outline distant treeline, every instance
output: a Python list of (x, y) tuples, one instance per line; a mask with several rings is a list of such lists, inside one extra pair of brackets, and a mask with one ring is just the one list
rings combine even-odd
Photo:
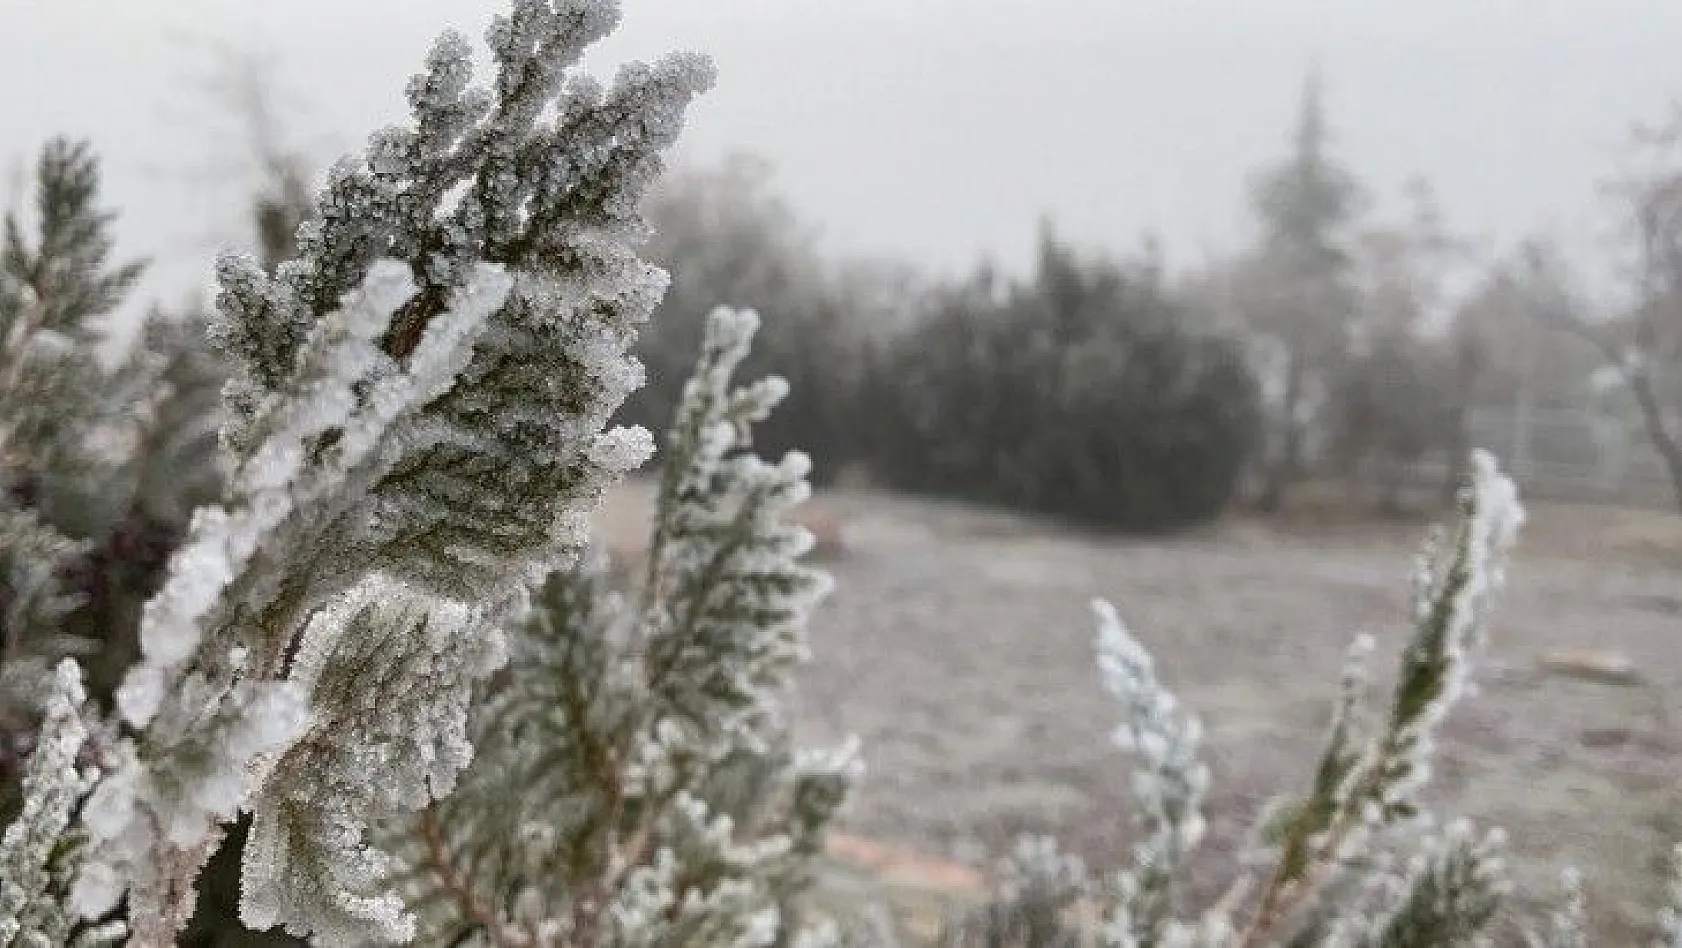
[(841, 266), (820, 255), (809, 230), (774, 191), (766, 165), (746, 158), (671, 175), (650, 203), (656, 234), (648, 253), (672, 273), (672, 288), (639, 347), (654, 383), (626, 405), (625, 420), (653, 426), (669, 411), (707, 311), (719, 304), (756, 307), (767, 322), (750, 371), (781, 374), (793, 384), (789, 403), (759, 435), (769, 450), (799, 447), (813, 454), (820, 481), (855, 473), (890, 488), (955, 495), (1124, 529), (1165, 530), (1215, 518), (1235, 500), (1276, 512), (1310, 479), (1341, 479), (1357, 502), (1395, 513), (1416, 470), (1443, 470), (1440, 497), (1452, 499), (1472, 447), (1473, 411), (1530, 412), (1549, 408), (1610, 413), (1645, 431), (1673, 475), (1682, 505), (1682, 455), (1671, 419), (1682, 407), (1682, 170), (1677, 133), (1649, 133), (1637, 141), (1659, 171), (1625, 183), (1615, 208), (1639, 234), (1640, 283), (1633, 308), (1596, 306), (1577, 288), (1570, 262), (1543, 241), (1528, 241), (1503, 256), (1487, 257), (1448, 225), (1426, 181), (1409, 182), (1396, 220), (1377, 219), (1367, 189), (1332, 153), (1317, 82), (1308, 82), (1291, 147), (1249, 185), (1255, 233), (1245, 247), (1193, 269), (1170, 270), (1150, 240), (1129, 257), (1072, 248), (1045, 226), (1031, 272), (1011, 279), (982, 264), (968, 279), (931, 286), (901, 266)]

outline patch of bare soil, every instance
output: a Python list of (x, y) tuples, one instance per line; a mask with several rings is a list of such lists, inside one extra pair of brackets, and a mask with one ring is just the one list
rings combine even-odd
[[(839, 525), (837, 551), (824, 558), (838, 587), (813, 624), (815, 662), (803, 673), (797, 707), (804, 741), (826, 744), (856, 733), (864, 745), (869, 774), (847, 818), (848, 832), (979, 865), (1023, 832), (1051, 832), (1098, 864), (1115, 864), (1131, 839), (1127, 762), (1108, 741), (1117, 713), (1100, 689), (1093, 661), (1090, 598), (1109, 598), (1157, 657), (1163, 676), (1203, 716), (1214, 778), (1205, 874), (1212, 886), (1227, 879), (1232, 857), (1268, 797), (1300, 789), (1322, 734), (1344, 646), (1359, 631), (1379, 637), (1383, 668), (1405, 637), (1407, 575), (1420, 533), (1417, 524), (1271, 524), (1248, 518), (1182, 538), (1139, 540), (1082, 533), (1022, 517), (871, 491), (825, 493), (810, 505), (826, 524)], [(1568, 863), (1586, 871), (1596, 929), (1607, 944), (1639, 944), (1661, 899), (1663, 859), (1682, 832), (1682, 741), (1668, 708), (1682, 680), (1682, 516), (1601, 508), (1543, 507), (1532, 511), (1474, 694), (1448, 723), (1435, 785), (1441, 811), (1508, 828), (1521, 890), (1548, 897)], [(648, 485), (638, 483), (615, 496), (606, 523), (633, 544), (647, 509)], [(1593, 655), (1637, 673), (1626, 677), (1569, 674), (1561, 655)]]

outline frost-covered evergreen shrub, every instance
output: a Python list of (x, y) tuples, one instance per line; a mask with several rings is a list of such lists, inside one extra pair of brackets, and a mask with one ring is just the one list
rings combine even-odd
[(470, 935), (492, 944), (642, 945), (659, 946), (786, 944), (799, 932), (794, 905), (855, 767), (850, 752), (804, 753), (792, 750), (782, 700), (791, 667), (804, 658), (807, 610), (827, 589), (828, 578), (795, 562), (812, 544), (809, 534), (781, 519), (806, 493), (806, 458), (793, 454), (775, 466), (743, 451), (750, 429), (787, 390), (777, 379), (732, 389), (729, 378), (758, 322), (753, 313), (722, 310), (709, 317), (703, 352), (667, 438), (647, 572), (632, 589), (615, 590), (601, 559), (589, 559), (549, 577), (510, 634), (510, 664), (476, 709), (471, 729), (476, 754), (453, 793), (386, 831), (399, 860), (391, 875), (422, 918), (420, 944), (451, 945)]
[[(98, 349), (105, 339), (105, 321), (143, 271), (138, 262), (112, 267), (109, 226), (114, 215), (99, 207), (99, 167), (88, 145), (55, 139), (44, 147), (35, 168), (32, 216), (13, 209), (6, 216), (0, 263), (0, 457), (3, 464), (0, 502), (6, 509), (31, 514), (45, 527), (81, 543), (93, 543), (121, 516), (123, 491), (110, 489), (122, 462), (126, 420), (105, 396), (113, 381), (100, 361)], [(28, 630), (20, 627), (4, 633), (14, 643)], [(7, 589), (16, 598), (22, 590)]]
[(255, 814), (244, 854), (242, 916), (256, 928), (282, 924), (330, 943), (409, 936), (415, 923), (396, 893), (378, 888), (388, 862), (369, 839), (377, 825), (447, 794), (470, 754), (464, 719), (474, 683), (503, 661), (502, 623), (530, 580), (580, 551), (588, 514), (607, 483), (647, 455), (646, 436), (602, 428), (640, 373), (625, 353), (661, 288), (661, 276), (632, 252), (643, 228), (636, 203), (680, 126), (683, 106), (710, 81), (710, 66), (691, 56), (625, 69), (607, 89), (570, 71), (585, 49), (618, 20), (611, 2), (520, 2), (488, 32), (497, 75), (491, 89), (472, 86), (467, 42), (447, 33), (408, 88), (414, 124), (376, 134), (364, 159), (338, 164), (299, 239), (300, 256), (269, 274), (250, 258), (224, 257), (215, 338), (236, 364), (222, 436), (228, 484), (222, 505), (202, 509), (141, 625), (142, 656), (117, 696), (129, 736), (85, 807), (91, 845), (74, 894), (78, 912), (98, 916), (124, 895), (138, 944), (168, 943), (193, 910), (192, 882), (236, 811)]
[[(628, 352), (663, 282), (637, 255), (639, 198), (711, 69), (689, 56), (628, 69), (606, 90), (570, 69), (618, 17), (610, 0), (517, 0), (488, 33), (498, 72), (491, 90), (471, 87), (466, 42), (447, 34), (409, 88), (415, 123), (377, 135), (364, 160), (341, 163), (297, 238), (301, 256), (271, 271), (248, 258), (225, 257), (213, 334), (233, 364), (218, 440), (222, 496), (199, 510), (139, 623), (139, 653), (107, 714), (87, 701), (78, 665), (60, 661), (36, 702), (42, 722), (20, 780), (21, 804), (0, 833), (0, 945), (174, 944), (193, 910), (200, 873), (236, 813), (252, 819), (240, 869), (243, 920), (331, 945), (816, 946), (840, 941), (836, 927), (803, 924), (798, 900), (855, 769), (850, 752), (796, 752), (780, 700), (824, 578), (797, 562), (812, 540), (782, 517), (808, 490), (802, 456), (770, 465), (743, 449), (786, 386), (778, 380), (731, 386), (757, 320), (733, 310), (715, 313), (668, 438), (646, 572), (621, 590), (586, 553), (588, 520), (603, 489), (652, 450), (646, 433), (604, 428), (641, 373)], [(1148, 652), (1100, 605), (1099, 665), (1124, 714), (1117, 741), (1140, 759), (1134, 787), (1144, 832), (1131, 865), (1101, 881), (1041, 840), (1026, 845), (981, 936), (1015, 944), (1397, 946), (1471, 944), (1491, 927), (1502, 893), (1498, 836), (1430, 824), (1418, 807), (1436, 728), (1464, 685), (1519, 515), (1510, 484), (1480, 457), (1460, 521), (1423, 558), (1398, 685), (1383, 714), (1364, 714), (1365, 643), (1353, 649), (1324, 750), (1302, 793), (1269, 821), (1270, 870), (1201, 912), (1182, 905), (1183, 869), (1202, 836), (1200, 729), (1155, 676)], [(1188, 352), (1166, 306), (1114, 329), (1112, 303), (1138, 287), (1068, 268), (1018, 305), (1046, 320), (1026, 341), (1068, 343), (1081, 358), (1026, 366), (1089, 369), (1084, 397), (1106, 353), (1182, 372), (1142, 376), (1177, 398), (1210, 364), (1157, 357)], [(7, 349), (17, 371), (0, 390), (0, 446), (14, 475), (61, 444), (33, 433), (68, 427), (23, 399), (22, 378), (58, 385), (86, 354), (49, 333), (51, 287), (99, 285), (97, 257), (67, 254), (78, 282), (0, 280), (0, 311), (31, 345)], [(63, 614), (52, 582), (23, 567), (64, 553), (62, 535), (13, 501), (0, 520), (13, 606), (52, 637)], [(1569, 895), (1534, 944), (1582, 945), (1580, 892)], [(205, 432), (183, 422), (162, 445), (112, 463), (200, 454)], [(1682, 945), (1682, 882), (1660, 920), (1665, 945)], [(206, 372), (167, 360), (147, 363), (159, 378), (202, 379)], [(177, 511), (137, 474), (134, 504)]]
[[(23, 756), (29, 749), (51, 664), (60, 655), (75, 654), (83, 666), (92, 702), (108, 709), (116, 686), (139, 652), (138, 632), (143, 604), (159, 587), (171, 551), (181, 542), (193, 511), (221, 494), (217, 440), (226, 367), (204, 338), (208, 316), (202, 305), (147, 310), (127, 352), (114, 351), (104, 329), (141, 270), (137, 264), (111, 265), (113, 213), (99, 208), (99, 165), (87, 143), (49, 141), (35, 169), (31, 213), (11, 213), (0, 271), (0, 306), (11, 328), (4, 356), (12, 366), (0, 395), (0, 414), (43, 419), (50, 424), (19, 424), (3, 470), (8, 508), (0, 535), (7, 557), (6, 607), (0, 632), (0, 826), (15, 812)], [(61, 337), (70, 345), (55, 349), (40, 344)]]
[(0, 603), (0, 821), (10, 813), (19, 783), (18, 757), (40, 711), (49, 669), (60, 655), (81, 655), (93, 698), (106, 702), (134, 651), (140, 605), (157, 587), (165, 560), (193, 507), (215, 495), (215, 474), (205, 449), (214, 445), (214, 418), (205, 414), (222, 380), (209, 360), (202, 339), (153, 313), (134, 352), (112, 365), (105, 326), (142, 271), (138, 263), (112, 264), (111, 212), (99, 207), (99, 163), (88, 144), (60, 140), (47, 143), (34, 169), (31, 208), (8, 213), (0, 256), (0, 489)]
[[(828, 577), (797, 562), (811, 547), (811, 535), (783, 518), (807, 493), (805, 457), (792, 454), (774, 466), (747, 452), (751, 430), (787, 391), (779, 378), (734, 388), (731, 378), (759, 321), (753, 313), (721, 310), (711, 316), (702, 353), (669, 433), (646, 573), (630, 588), (615, 590), (603, 560), (585, 557), (551, 575), (506, 620), (508, 663), (473, 690), (473, 713), (463, 732), (476, 750), (451, 791), (414, 810), (371, 819), (335, 853), (323, 843), (304, 861), (285, 852), (307, 841), (317, 819), (343, 819), (345, 806), (387, 793), (347, 774), (294, 773), (282, 755), (267, 781), (287, 779), (304, 829), (275, 839), (258, 824), (246, 848), (242, 900), (248, 922), (264, 921), (251, 907), (291, 902), (290, 924), (321, 943), (707, 946), (833, 944), (833, 927), (802, 922), (801, 901), (828, 826), (858, 770), (852, 751), (796, 751), (782, 701), (791, 668), (806, 657), (805, 625), (810, 607), (827, 591)], [(362, 745), (352, 761), (397, 781), (427, 757), (412, 736), (426, 724), (397, 716), (419, 710), (414, 703), (387, 704), (403, 680), (439, 676), (438, 637), (464, 629), (460, 615), (420, 610), (392, 583), (344, 606), (354, 626), (327, 651), (301, 647), (285, 684), (307, 686), (325, 711), (364, 692), (358, 713), (331, 722), (349, 733), (310, 735), (284, 753), (319, 754)], [(70, 817), (99, 770), (68, 766), (88, 733), (67, 711), (81, 702), (74, 664), (66, 663), (25, 786), (30, 803), (0, 846), (0, 865), (18, 864), (19, 886), (0, 890), (0, 933), (19, 925), (56, 933), (46, 943), (63, 944), (82, 899), (70, 886), (76, 864), (100, 866), (100, 835), (84, 855), (77, 841), (100, 816), (96, 792), (75, 828)], [(236, 722), (218, 737), (235, 748), (262, 738), (261, 726)], [(95, 762), (121, 775), (125, 750), (102, 745)], [(388, 907), (408, 930), (394, 931), (369, 916)], [(120, 923), (84, 928), (87, 937), (121, 937)], [(130, 906), (138, 944), (156, 939)], [(405, 611), (410, 621), (383, 621), (382, 607)], [(285, 702), (269, 701), (261, 711), (286, 714)]]
[[(1570, 948), (1589, 944), (1579, 881), (1568, 871), (1560, 907), (1540, 926), (1501, 910), (1509, 889), (1502, 863), (1505, 840), (1500, 830), (1477, 831), (1465, 820), (1442, 821), (1426, 810), (1420, 797), (1431, 776), (1437, 731), (1468, 686), (1486, 637), (1489, 612), (1504, 580), (1508, 552), (1523, 517), (1513, 485), (1486, 454), (1477, 453), (1453, 529), (1431, 533), (1414, 575), (1410, 634), (1400, 650), (1398, 675), (1386, 702), (1370, 708), (1368, 663), (1376, 642), (1363, 635), (1351, 645), (1320, 755), (1307, 769), (1306, 784), (1263, 814), (1259, 851), (1242, 861), (1249, 866), (1215, 903), (1199, 906), (1186, 902), (1188, 862), (1203, 835), (1202, 803), (1211, 775), (1200, 756), (1200, 722), (1156, 676), (1151, 656), (1107, 602), (1096, 602), (1098, 663), (1103, 683), (1122, 710), (1114, 742), (1137, 761), (1132, 785), (1140, 834), (1131, 863), (1109, 874), (1097, 874), (1047, 840), (1027, 840), (1011, 858), (1002, 891), (983, 911), (950, 927), (947, 945), (1034, 948), (1095, 945), (1110, 948), (1446, 948), (1520, 939), (1534, 948)], [(1677, 943), (1677, 909), (1660, 912), (1661, 947)]]
[[(521, 611), (529, 584), (582, 554), (589, 514), (605, 486), (648, 455), (645, 433), (602, 428), (641, 373), (627, 351), (663, 287), (663, 275), (633, 253), (644, 232), (637, 204), (691, 97), (711, 82), (707, 63), (684, 55), (626, 70), (606, 89), (569, 68), (618, 21), (613, 2), (518, 0), (487, 34), (498, 71), (492, 89), (472, 87), (466, 42), (446, 34), (408, 89), (415, 125), (377, 134), (364, 160), (340, 163), (299, 237), (300, 257), (270, 272), (246, 257), (223, 258), (214, 339), (235, 364), (220, 438), (226, 485), (221, 503), (201, 509), (140, 625), (141, 655), (116, 695), (120, 732), (104, 751), (74, 831), (87, 841), (68, 894), (68, 912), (87, 920), (125, 918), (135, 945), (170, 944), (193, 912), (195, 880), (236, 812), (254, 815), (243, 858), (241, 916), (257, 929), (280, 925), (328, 944), (410, 940), (441, 922), (406, 867), (433, 868), (444, 891), (458, 889), (454, 846), (504, 810), (440, 810), (472, 754), (467, 710), (487, 675), (507, 660), (506, 624)], [(522, 795), (530, 821), (477, 839), (493, 857), (553, 859), (543, 840), (576, 836), (570, 876), (472, 874), (506, 918), (464, 922), (477, 937), (501, 943), (505, 927), (547, 943), (764, 943), (793, 925), (781, 911), (845, 786), (846, 758), (788, 758), (774, 690), (800, 653), (803, 611), (823, 583), (791, 562), (811, 541), (776, 518), (804, 492), (803, 461), (770, 467), (733, 450), (783, 390), (777, 382), (729, 391), (727, 374), (745, 350), (749, 320), (722, 315), (676, 425), (646, 594), (617, 621), (604, 601), (586, 617), (550, 615), (551, 635), (515, 635), (517, 661), (487, 707), (607, 757), (561, 759), (562, 747), (513, 741), (499, 755), (495, 724), (477, 734), (486, 750), (462, 794), (506, 789), (504, 767), (550, 781)], [(646, 672), (630, 675), (628, 655), (596, 657), (632, 690), (614, 694), (595, 678), (581, 733), (540, 720), (565, 651), (593, 630), (642, 657)], [(426, 854), (445, 832), (443, 857), (411, 864), (400, 844), (415, 819)], [(59, 836), (31, 793), (13, 830)]]
[(924, 321), (879, 358), (870, 388), (869, 426), (876, 434), (875, 469), (891, 485), (913, 490), (948, 493), (1124, 529), (1159, 530), (1205, 521), (1218, 515), (1231, 497), (1258, 430), (1258, 391), (1237, 341), (1198, 327), (1196, 315), (1169, 295), (1151, 270), (1085, 261), (1047, 235), (1042, 242), (1037, 271), (1030, 281), (998, 289), (986, 277), (942, 295)]

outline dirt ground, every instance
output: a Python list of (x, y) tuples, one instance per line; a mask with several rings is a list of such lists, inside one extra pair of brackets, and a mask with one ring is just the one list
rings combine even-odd
[[(869, 773), (845, 820), (848, 831), (981, 866), (1022, 832), (1051, 833), (1099, 864), (1114, 864), (1129, 840), (1128, 762), (1108, 742), (1117, 711), (1101, 690), (1094, 666), (1090, 598), (1108, 597), (1157, 657), (1162, 676), (1203, 716), (1214, 779), (1204, 874), (1214, 885), (1228, 877), (1234, 853), (1268, 797), (1300, 788), (1322, 733), (1344, 646), (1357, 631), (1376, 635), (1384, 670), (1404, 637), (1407, 575), (1423, 527), (1303, 514), (1284, 527), (1242, 517), (1187, 537), (1145, 540), (1111, 537), (961, 505), (863, 491), (820, 494), (809, 509), (842, 525), (843, 550), (823, 559), (838, 585), (812, 628), (816, 660), (802, 675), (797, 710), (803, 741), (826, 744), (855, 733), (862, 741)], [(1442, 811), (1508, 829), (1520, 890), (1548, 896), (1568, 863), (1585, 870), (1595, 926), (1609, 944), (1638, 944), (1650, 927), (1669, 844), (1682, 838), (1682, 738), (1669, 715), (1682, 685), (1682, 517), (1648, 512), (1546, 505), (1532, 510), (1473, 695), (1449, 719), (1433, 790)], [(1631, 659), (1643, 683), (1609, 683), (1547, 672), (1545, 656), (1559, 649), (1611, 651)], [(634, 536), (649, 487), (631, 484), (611, 504), (606, 530)]]

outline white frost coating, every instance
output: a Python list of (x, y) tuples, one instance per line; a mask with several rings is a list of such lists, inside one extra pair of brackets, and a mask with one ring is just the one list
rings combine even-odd
[(147, 880), (156, 869), (154, 853), (163, 842), (184, 849), (203, 842), (218, 822), (233, 818), (260, 779), (259, 760), (296, 740), (304, 731), (309, 715), (300, 690), (288, 682), (243, 682), (221, 689), (196, 671), (181, 680), (173, 697), (193, 705), (203, 714), (189, 734), (167, 716), (159, 719), (173, 733), (184, 733), (184, 742), (176, 751), (192, 759), (191, 774), (160, 773), (137, 758), (133, 743), (125, 740), (117, 746), (114, 768), (89, 796), (83, 811), (83, 824), (94, 847), (79, 874), (72, 892), (72, 904), (79, 917), (92, 920), (114, 908), (127, 887)]
[(104, 863), (94, 862), (83, 866), (78, 873), (71, 889), (68, 905), (72, 913), (79, 919), (92, 919), (107, 914), (117, 907), (128, 885), (116, 867)]
[(66, 921), (48, 890), (53, 880), (49, 865), (69, 826), (72, 812), (93, 781), (93, 774), (82, 770), (76, 760), (89, 734), (80, 714), (85, 699), (80, 668), (68, 658), (55, 667), (53, 689), (48, 700), (38, 742), (26, 766), (21, 787), (22, 807), (0, 838), (0, 944), (49, 944)]
[[(119, 707), (129, 723), (142, 728), (152, 719), (175, 670), (192, 656), (225, 590), (245, 569), (260, 543), (298, 508), (339, 487), (345, 471), (356, 467), (400, 415), (448, 385), (470, 357), (476, 330), (505, 299), (512, 280), (497, 267), (483, 265), (456, 298), (457, 304), (432, 324), (413, 353), (417, 360), (408, 373), (399, 372), (377, 343), (395, 311), (416, 292), (412, 277), (404, 263), (390, 259), (375, 261), (363, 287), (347, 299), (343, 308), (325, 321), (314, 352), (318, 377), (301, 393), (272, 394), (258, 416), (267, 436), (235, 471), (228, 491), (245, 502), (231, 511), (218, 508), (201, 509), (195, 517), (187, 540), (173, 558), (164, 587), (146, 606), (140, 633), (144, 658), (118, 692)], [(312, 445), (328, 431), (341, 431), (335, 445), (340, 461), (326, 470), (305, 470)], [(373, 389), (360, 398), (352, 385), (372, 380)]]
[[(202, 508), (194, 514), (188, 539), (172, 558), (169, 575), (161, 589), (145, 606), (140, 633), (145, 660), (142, 677), (160, 679), (162, 670), (183, 663), (193, 652), (200, 638), (199, 621), (214, 606), (223, 590), (245, 564), (260, 538), (251, 516), (216, 508)], [(143, 728), (158, 706), (161, 683), (148, 680), (139, 694), (127, 688), (119, 696), (119, 705), (130, 723)]]
[(400, 898), (383, 885), (390, 859), (369, 844), (373, 821), (418, 809), (450, 791), (473, 754), (466, 728), (471, 685), (504, 661), (501, 636), (479, 609), (420, 593), (389, 577), (373, 574), (310, 622), (294, 663), (292, 683), (312, 694), (316, 725), (279, 766), (257, 801), (243, 868), (241, 918), (258, 930), (282, 923), (295, 934), (311, 933), (319, 945), (357, 944), (372, 931), (387, 941), (412, 938), (413, 924)]
[(1151, 655), (1127, 630), (1111, 603), (1095, 599), (1091, 604), (1098, 621), (1097, 660), (1104, 686), (1122, 705), (1123, 721), (1112, 736), (1118, 747), (1138, 756), (1132, 786), (1148, 835), (1135, 845), (1133, 865), (1119, 874), (1116, 883), (1119, 894), (1105, 923), (1107, 934), (1116, 944), (1153, 943), (1171, 918), (1172, 904), (1170, 893), (1183, 862), (1204, 836), (1205, 826), (1201, 805), (1210, 783), (1209, 769), (1197, 756), (1202, 733), (1198, 717), (1181, 709), (1175, 697), (1157, 680)]
[[(165, 839), (182, 849), (202, 841), (206, 814), (223, 821), (234, 816), (254, 787), (257, 775), (253, 764), (260, 756), (286, 747), (303, 734), (310, 719), (302, 690), (291, 682), (243, 682), (222, 700), (212, 740), (208, 742), (209, 760), (203, 764), (199, 778), (179, 792), (166, 798), (166, 804), (156, 810), (164, 819)], [(165, 795), (155, 792), (154, 799)]]
[(1394, 729), (1379, 752), (1381, 802), (1393, 808), (1408, 805), (1429, 781), (1436, 733), (1452, 707), (1467, 693), (1473, 660), (1486, 640), (1489, 611), (1504, 582), (1507, 558), (1524, 517), (1513, 481), (1499, 472), (1492, 454), (1473, 452), (1471, 477), (1463, 498), (1464, 515), (1453, 536), (1434, 536), (1420, 560), (1415, 579), (1415, 631), (1403, 654), (1404, 678), (1410, 668), (1426, 669), (1436, 679), (1437, 695), (1405, 719), (1391, 722)]
[(1134, 776), (1133, 789), (1154, 829), (1172, 848), (1169, 859), (1183, 856), (1200, 841), (1205, 826), (1199, 806), (1209, 784), (1209, 769), (1197, 758), (1202, 729), (1197, 716), (1182, 712), (1175, 697), (1157, 680), (1151, 655), (1128, 632), (1111, 604), (1100, 600), (1091, 604), (1099, 624), (1097, 640), (1098, 663), (1106, 689), (1123, 705), (1124, 719), (1112, 737), (1119, 748), (1138, 754), (1141, 764)]
[(604, 433), (591, 444), (590, 461), (605, 469), (618, 470), (633, 470), (643, 464), (653, 455), (655, 448), (652, 434), (642, 427), (614, 428)]
[(489, 323), (490, 316), (503, 306), (513, 288), (514, 280), (500, 265), (480, 264), (474, 270), (468, 283), (456, 290), (449, 308), (430, 323), (408, 359), (407, 383), (414, 389), (406, 401), (419, 403), (432, 399), (453, 385), (471, 358), (474, 345)]
[[(120, 712), (134, 727), (150, 727), (152, 743), (167, 749), (153, 766), (128, 756), (123, 767), (96, 790), (88, 803), (88, 828), (97, 848), (78, 884), (78, 906), (90, 917), (154, 871), (156, 847), (163, 843), (185, 850), (208, 838), (218, 820), (229, 818), (246, 803), (263, 769), (255, 764), (294, 742), (309, 722), (304, 689), (287, 682), (230, 681), (195, 671), (183, 675), (234, 584), (243, 581), (256, 553), (298, 510), (324, 504), (344, 487), (346, 476), (366, 463), (396, 421), (448, 386), (469, 360), (478, 329), (505, 299), (513, 280), (498, 267), (482, 264), (454, 298), (455, 305), (432, 322), (414, 350), (418, 362), (403, 372), (378, 346), (395, 310), (415, 294), (409, 269), (397, 260), (376, 261), (363, 287), (346, 298), (344, 307), (325, 319), (300, 357), (305, 382), (297, 391), (270, 394), (255, 415), (254, 429), (264, 435), (229, 480), (234, 507), (200, 510), (160, 592), (147, 606), (141, 623), (142, 660), (130, 672), (116, 695)], [(241, 645), (228, 666), (241, 675), (247, 650)], [(329, 457), (314, 448), (328, 432), (336, 432)]]
[(113, 761), (109, 766), (105, 776), (89, 795), (83, 809), (82, 822), (94, 839), (111, 839), (120, 834), (134, 819), (133, 811), (136, 804), (137, 787), (141, 774), (132, 743), (124, 741), (118, 744), (113, 753)]

